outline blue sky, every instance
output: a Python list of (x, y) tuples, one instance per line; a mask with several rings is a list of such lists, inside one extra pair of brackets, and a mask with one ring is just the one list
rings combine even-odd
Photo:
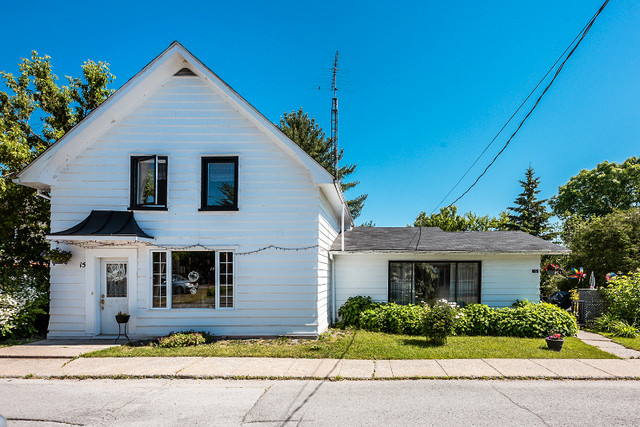
[[(56, 75), (79, 75), (81, 62), (89, 59), (109, 62), (118, 88), (173, 41), (177, 39), (271, 120), (278, 123), (281, 113), (302, 107), (330, 132), (330, 71), (335, 51), (339, 50), (340, 145), (345, 149), (345, 161), (358, 164), (357, 178), (362, 183), (352, 192), (370, 194), (358, 223), (372, 219), (378, 226), (403, 226), (412, 222), (420, 211), (431, 212), (601, 4), (602, 0), (358, 2), (325, 1), (321, 2), (250, 1), (168, 2), (148, 2), (71, 2), (12, 2), (3, 6), (3, 46), (0, 50), (0, 69), (16, 73), (18, 60), (34, 50), (51, 56)], [(620, 162), (633, 155), (640, 155), (640, 1), (614, 0), (609, 4), (545, 98), (506, 151), (475, 188), (457, 204), (462, 211), (496, 215), (512, 203), (521, 189), (518, 184), (530, 162), (541, 179), (541, 197), (551, 197), (570, 177), (605, 160)], [(494, 145), (445, 203), (452, 201), (471, 183), (507, 139), (508, 131)]]

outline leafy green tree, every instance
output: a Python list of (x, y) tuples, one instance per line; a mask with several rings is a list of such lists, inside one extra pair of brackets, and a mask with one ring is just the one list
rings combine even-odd
[(549, 203), (554, 213), (563, 220), (572, 215), (577, 215), (588, 218), (606, 215), (617, 209), (624, 210), (640, 206), (640, 157), (630, 157), (621, 164), (604, 161), (591, 170), (583, 170), (577, 175), (572, 177), (566, 184), (559, 187), (558, 194), (550, 199)]
[(515, 206), (507, 208), (509, 211), (507, 228), (513, 230), (520, 230), (529, 234), (548, 240), (552, 239), (555, 235), (552, 231), (552, 227), (549, 222), (551, 215), (547, 210), (546, 200), (538, 200), (537, 195), (540, 191), (538, 189), (540, 178), (535, 176), (533, 168), (530, 166), (525, 172), (525, 180), (519, 180), (523, 190), (514, 201)]
[(413, 225), (416, 227), (438, 227), (445, 231), (479, 231), (506, 230), (508, 219), (505, 212), (502, 212), (499, 217), (481, 216), (476, 215), (469, 211), (463, 215), (458, 214), (458, 207), (454, 205), (441, 208), (439, 212), (427, 216), (425, 212), (421, 212), (417, 217)]
[(374, 227), (377, 225), (371, 220), (368, 221), (363, 223), (358, 226), (359, 227)]
[(40, 56), (34, 51), (30, 57), (19, 64), (19, 76), (0, 71), (0, 76), (8, 92), (0, 91), (0, 289), (6, 290), (20, 285), (21, 280), (16, 281), (11, 278), (28, 278), (29, 284), (37, 283), (37, 289), (46, 289), (48, 282), (48, 269), (45, 261), (40, 254), (48, 245), (44, 238), (49, 226), (49, 202), (35, 196), (35, 190), (15, 184), (12, 180), (16, 174), (105, 100), (112, 91), (106, 87), (114, 78), (106, 63), (87, 61), (82, 65), (82, 78), (67, 77), (68, 86), (58, 86), (58, 78), (52, 71), (50, 56)]
[(606, 273), (617, 272), (627, 273), (640, 267), (640, 208), (634, 208), (624, 211), (616, 211), (610, 214), (584, 221), (579, 225), (575, 226), (569, 245), (572, 250), (568, 265), (576, 268), (583, 267), (585, 272), (589, 275), (591, 271), (594, 271), (597, 282), (603, 285)]
[[(333, 161), (333, 150), (331, 139), (326, 137), (322, 128), (315, 123), (315, 118), (310, 118), (301, 108), (297, 111), (293, 111), (290, 113), (285, 112), (282, 117), (278, 126), (283, 133), (302, 148), (306, 152), (328, 171), (333, 173), (334, 168)], [(342, 180), (355, 172), (357, 164), (350, 164), (339, 167), (337, 174), (337, 178), (341, 183), (343, 193), (359, 185), (359, 181), (345, 182)], [(363, 194), (346, 201), (350, 210), (352, 218), (355, 219), (360, 215), (368, 194)], [(343, 158), (343, 149), (338, 154), (338, 162)]]

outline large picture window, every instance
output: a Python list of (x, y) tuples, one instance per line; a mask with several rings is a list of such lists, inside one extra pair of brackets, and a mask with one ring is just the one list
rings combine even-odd
[(234, 308), (233, 252), (225, 251), (176, 251), (162, 252), (152, 252), (152, 278), (153, 308), (170, 308), (174, 309), (195, 308)]
[(480, 262), (401, 262), (391, 261), (389, 265), (389, 302), (394, 302), (400, 304), (415, 304), (423, 301), (427, 302), (442, 299), (463, 305), (480, 302)]
[(202, 159), (202, 181), (201, 210), (238, 210), (238, 157), (206, 157)]
[(155, 209), (164, 210), (167, 206), (167, 165), (168, 161), (166, 156), (133, 156), (131, 159), (131, 194), (130, 209)]

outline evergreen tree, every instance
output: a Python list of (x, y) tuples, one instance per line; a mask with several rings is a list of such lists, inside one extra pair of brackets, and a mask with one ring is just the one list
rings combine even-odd
[[(290, 113), (285, 112), (278, 126), (283, 133), (298, 145), (328, 171), (334, 175), (333, 154), (332, 142), (330, 138), (326, 138), (323, 129), (315, 123), (315, 118), (310, 118), (301, 108), (297, 111), (293, 111)], [(339, 167), (336, 178), (341, 182), (343, 193), (353, 188), (359, 184), (359, 181), (345, 182), (342, 180), (356, 171), (356, 163)], [(352, 218), (356, 219), (360, 214), (368, 195), (364, 194), (347, 201)], [(343, 158), (343, 149), (338, 154), (338, 162)]]
[(540, 177), (535, 177), (533, 168), (529, 166), (525, 173), (525, 180), (519, 180), (523, 190), (518, 196), (514, 202), (516, 206), (507, 208), (510, 212), (508, 215), (509, 222), (507, 227), (512, 230), (519, 230), (550, 241), (554, 236), (549, 220), (551, 214), (547, 211), (546, 200), (537, 200), (537, 194), (541, 191), (537, 189), (540, 181)]

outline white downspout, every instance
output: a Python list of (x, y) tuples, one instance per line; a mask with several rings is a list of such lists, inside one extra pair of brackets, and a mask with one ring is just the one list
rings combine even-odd
[(345, 207), (343, 203), (341, 211), (341, 251), (344, 252), (344, 235), (345, 229), (344, 224), (345, 214), (344, 216), (345, 211)]
[(337, 321), (336, 300), (336, 288), (337, 290), (335, 279), (335, 260), (334, 256), (330, 252), (329, 257), (331, 261), (331, 297), (332, 302), (331, 303), (332, 308), (331, 313), (331, 322), (333, 325)]

